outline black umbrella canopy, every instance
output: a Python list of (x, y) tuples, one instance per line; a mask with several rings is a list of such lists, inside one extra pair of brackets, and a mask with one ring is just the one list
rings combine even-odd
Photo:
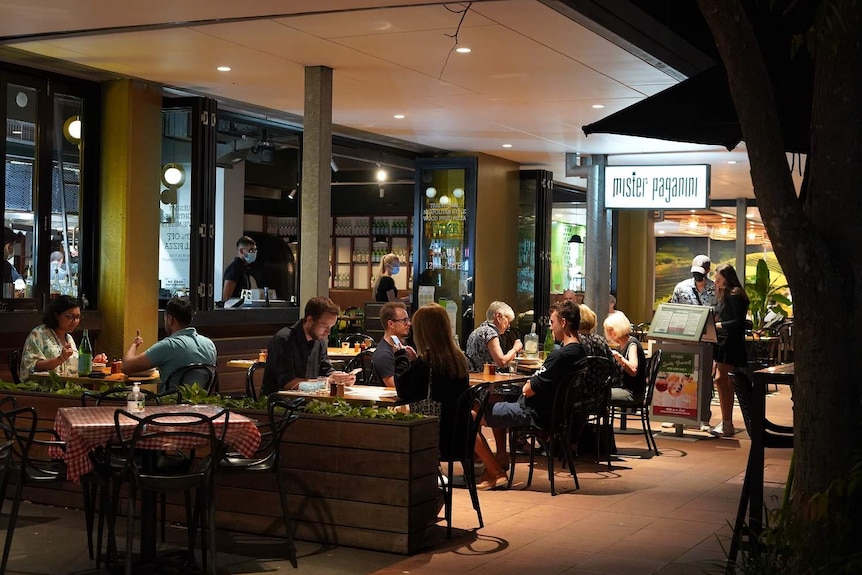
[[(618, 134), (709, 145), (721, 145), (732, 151), (743, 138), (723, 66), (718, 65), (689, 78), (672, 87), (607, 117), (582, 128), (585, 134), (602, 133)], [(807, 153), (809, 148), (811, 93), (811, 62), (806, 58), (804, 62), (799, 62), (773, 80), (786, 152)]]

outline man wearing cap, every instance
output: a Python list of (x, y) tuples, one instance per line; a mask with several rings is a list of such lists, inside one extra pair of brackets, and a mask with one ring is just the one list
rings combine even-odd
[(710, 258), (705, 255), (698, 255), (692, 260), (691, 272), (692, 278), (681, 281), (675, 287), (670, 303), (695, 305), (712, 307), (716, 304), (715, 285), (713, 281), (706, 277), (710, 270)]

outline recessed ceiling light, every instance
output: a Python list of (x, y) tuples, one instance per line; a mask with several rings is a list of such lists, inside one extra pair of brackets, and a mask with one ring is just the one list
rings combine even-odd
[(227, 66), (218, 66), (217, 69), (218, 71), (223, 72), (227, 72), (231, 71), (231, 67)]
[(398, 119), (404, 119), (406, 116), (403, 114), (395, 114), (393, 117), (393, 118)]
[(600, 104), (595, 104), (591, 106), (593, 107), (591, 108), (596, 109), (603, 109), (604, 107), (604, 105)]
[(733, 165), (733, 164), (737, 164), (737, 161), (733, 160), (730, 160), (726, 163)]
[(467, 47), (458, 47), (457, 49), (456, 47), (456, 52), (464, 54), (469, 53), (471, 52), (471, 48)]
[(511, 148), (512, 146), (512, 144), (503, 144), (502, 147), (505, 148)]

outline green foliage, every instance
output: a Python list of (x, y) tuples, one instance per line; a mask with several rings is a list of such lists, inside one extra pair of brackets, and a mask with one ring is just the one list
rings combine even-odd
[(343, 401), (325, 402), (321, 402), (317, 400), (313, 400), (305, 406), (304, 412), (311, 414), (324, 415), (332, 417), (342, 417), (372, 419), (381, 419), (405, 421), (424, 418), (424, 416), (420, 414), (395, 412), (384, 407), (362, 406), (356, 406)]
[(768, 512), (766, 516), (766, 526), (759, 538), (757, 546), (744, 552), (739, 567), (740, 573), (762, 575), (808, 574), (850, 575), (862, 572), (862, 553), (857, 549), (861, 526), (858, 520), (862, 506), (862, 462), (857, 462), (847, 475), (833, 482), (825, 492), (813, 495), (806, 506), (790, 505)]
[(765, 316), (771, 311), (787, 318), (792, 303), (782, 292), (789, 287), (785, 285), (777, 285), (771, 281), (769, 269), (764, 258), (757, 261), (756, 274), (753, 281), (746, 281), (745, 288), (750, 301), (749, 308), (751, 312), (754, 330), (762, 330)]

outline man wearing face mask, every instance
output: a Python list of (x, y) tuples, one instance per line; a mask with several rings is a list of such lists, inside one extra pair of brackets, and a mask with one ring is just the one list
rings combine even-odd
[(712, 307), (716, 305), (715, 285), (713, 281), (706, 277), (710, 270), (710, 258), (705, 255), (698, 255), (692, 260), (691, 272), (692, 278), (679, 282), (675, 287), (670, 303), (686, 304)]
[(237, 241), (237, 247), (238, 255), (225, 270), (223, 288), (222, 301), (226, 301), (231, 298), (239, 298), (243, 289), (255, 289), (264, 285), (258, 267), (253, 265), (256, 260), (258, 252), (255, 240), (247, 236), (242, 236)]

